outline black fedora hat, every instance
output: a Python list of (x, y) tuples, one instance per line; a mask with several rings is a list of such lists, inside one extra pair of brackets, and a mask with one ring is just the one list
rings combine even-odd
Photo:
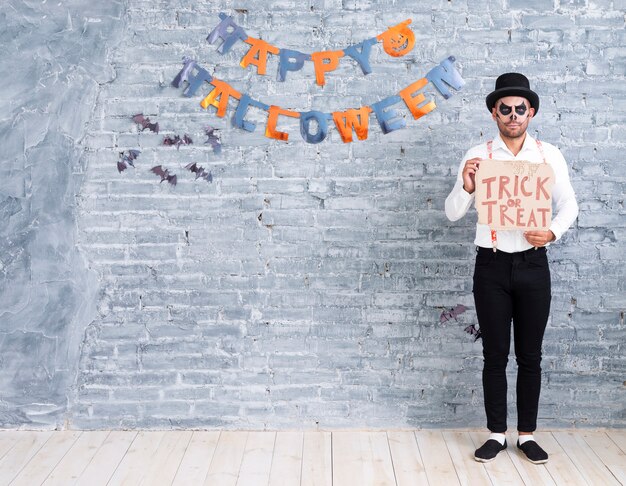
[(535, 115), (539, 109), (539, 96), (533, 91), (530, 88), (529, 80), (523, 74), (517, 73), (506, 73), (499, 76), (496, 81), (495, 90), (486, 97), (486, 106), (490, 112), (498, 99), (508, 96), (517, 96), (525, 98), (529, 101), (531, 107), (535, 109)]

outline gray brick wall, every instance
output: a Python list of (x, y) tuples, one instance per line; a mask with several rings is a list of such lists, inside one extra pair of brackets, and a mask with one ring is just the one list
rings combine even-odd
[[(0, 330), (3, 367), (5, 425), (66, 426), (76, 428), (141, 428), (432, 427), (482, 426), (481, 346), (462, 330), (476, 321), (471, 290), (474, 214), (450, 224), (442, 208), (464, 150), (496, 134), (483, 100), (500, 72), (525, 71), (542, 98), (542, 109), (530, 128), (533, 135), (559, 146), (567, 159), (581, 210), (577, 224), (549, 251), (553, 280), (553, 307), (545, 338), (540, 426), (626, 426), (625, 287), (624, 143), (625, 111), (624, 3), (619, 1), (394, 1), (168, 1), (129, 0), (115, 28), (102, 36), (114, 47), (105, 57), (115, 74), (98, 82), (90, 113), (79, 118), (85, 132), (72, 140), (83, 151), (84, 170), (69, 217), (76, 229), (60, 228), (83, 263), (69, 278), (77, 292), (65, 299), (91, 302), (92, 312), (69, 311), (65, 334), (79, 335), (69, 359), (76, 379), (56, 387), (58, 414), (38, 414), (27, 391), (17, 398), (27, 379), (12, 380), (10, 371), (19, 365), (30, 374), (55, 366), (15, 355), (13, 333)], [(199, 108), (200, 97), (187, 98), (169, 84), (180, 68), (183, 55), (195, 58), (218, 78), (263, 102), (297, 110), (334, 111), (371, 104), (416, 81), (451, 54), (467, 85), (447, 101), (430, 85), (424, 91), (439, 106), (417, 122), (408, 116), (407, 127), (384, 136), (372, 114), (368, 140), (344, 144), (332, 123), (328, 140), (314, 146), (301, 139), (296, 123), (280, 122), (291, 137), (287, 143), (264, 138), (264, 116), (258, 112), (258, 131), (249, 133), (231, 126), (234, 102), (226, 119)], [(311, 52), (336, 49), (364, 40), (409, 17), (417, 42), (410, 55), (391, 59), (378, 44), (371, 53), (372, 74), (364, 77), (356, 64), (344, 59), (322, 89), (315, 85), (312, 64), (276, 82), (277, 58), (270, 59), (266, 78), (238, 65), (247, 48), (241, 43), (223, 57), (204, 39), (226, 11), (253, 37), (260, 37), (280, 47)], [(120, 150), (141, 149), (136, 169), (118, 174), (115, 165)], [(205, 124), (219, 128), (224, 148), (219, 156), (203, 145)], [(140, 111), (161, 125), (161, 134), (139, 133), (130, 117)], [(148, 170), (161, 163), (180, 176), (176, 188), (160, 183)], [(189, 133), (196, 143), (177, 149), (160, 145), (164, 135)], [(195, 161), (212, 171), (214, 182), (195, 181), (183, 167)], [(470, 309), (455, 321), (439, 324), (441, 311), (461, 303)], [(109, 21), (116, 16), (106, 11), (88, 13), (75, 1), (79, 17)], [(55, 323), (31, 313), (43, 336), (54, 336)], [(38, 353), (49, 357), (51, 344), (32, 342)], [(51, 389), (57, 384), (42, 373), (39, 379)], [(511, 385), (510, 416), (515, 416), (514, 389)], [(509, 371), (512, 385), (516, 366), (511, 358)], [(0, 214), (6, 218), (11, 206), (5, 202)], [(51, 252), (50, 260), (63, 261), (63, 255)], [(86, 273), (96, 282), (82, 285)], [(0, 320), (12, 316), (0, 309)]]

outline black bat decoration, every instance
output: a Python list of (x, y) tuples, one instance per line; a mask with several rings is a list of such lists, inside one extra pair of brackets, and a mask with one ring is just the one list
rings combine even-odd
[(452, 319), (456, 319), (457, 316), (465, 312), (468, 309), (464, 306), (460, 304), (455, 307), (455, 308), (448, 310), (443, 311), (440, 317), (440, 323), (446, 322)]
[(120, 152), (119, 157), (117, 164), (118, 172), (122, 172), (130, 166), (134, 167), (134, 160), (138, 157), (141, 152), (138, 150), (132, 149), (125, 152)]
[(205, 127), (205, 133), (207, 136), (207, 140), (203, 143), (212, 145), (214, 153), (219, 154), (221, 153), (221, 142), (219, 136), (215, 133), (219, 130), (210, 126)]
[(213, 178), (212, 174), (211, 173), (206, 171), (203, 167), (199, 166), (195, 163), (191, 163), (186, 166), (186, 170), (187, 169), (196, 174), (196, 180), (200, 178), (202, 178), (208, 181), (208, 182), (212, 182)]
[(149, 118), (146, 117), (142, 114), (137, 114), (132, 117), (133, 121), (142, 127), (142, 133), (146, 128), (153, 132), (158, 133), (159, 131), (159, 126), (158, 122), (156, 123), (151, 123)]
[(472, 324), (468, 326), (463, 330), (466, 332), (473, 336), (474, 336), (474, 341), (475, 343), (478, 339), (482, 338), (482, 334), (480, 328), (476, 328), (475, 324)]
[(165, 180), (172, 185), (176, 186), (177, 180), (177, 176), (174, 174), (170, 174), (168, 169), (163, 169), (162, 165), (159, 165), (152, 168), (151, 171), (162, 178), (160, 182), (163, 182)]
[(171, 146), (174, 145), (179, 149), (180, 145), (187, 145), (193, 143), (192, 139), (187, 135), (185, 134), (182, 139), (178, 134), (173, 137), (169, 136), (165, 137), (163, 141), (163, 145)]

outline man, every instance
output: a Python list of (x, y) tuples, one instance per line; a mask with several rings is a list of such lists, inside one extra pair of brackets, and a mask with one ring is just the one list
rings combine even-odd
[(541, 346), (550, 308), (551, 294), (551, 282), (545, 246), (559, 239), (578, 216), (578, 208), (565, 161), (559, 149), (550, 144), (533, 139), (527, 132), (528, 124), (539, 110), (539, 97), (530, 87), (528, 79), (520, 73), (506, 73), (497, 78), (494, 91), (487, 96), (486, 104), (500, 132), (494, 139), (470, 149), (462, 160), (455, 185), (445, 203), (446, 216), (453, 222), (464, 216), (474, 201), (475, 177), (482, 159), (509, 160), (525, 160), (537, 163), (547, 162), (553, 167), (555, 178), (552, 195), (557, 210), (548, 231), (527, 231), (515, 230), (492, 232), (488, 226), (477, 223), (475, 241), (477, 248), (473, 290), (476, 311), (482, 337), (484, 362), (482, 377), (487, 426), (491, 433), (488, 440), (475, 451), (475, 460), (482, 462), (492, 461), (499, 452), (507, 447), (505, 432), (507, 428), (507, 390), (506, 369), (510, 346), (511, 320), (513, 324), (515, 352), (518, 368), (516, 389), (519, 439), (517, 445), (531, 462), (538, 464), (547, 462), (548, 454), (534, 441), (541, 381)]

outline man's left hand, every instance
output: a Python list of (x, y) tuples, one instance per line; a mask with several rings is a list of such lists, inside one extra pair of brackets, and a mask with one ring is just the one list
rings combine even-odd
[(546, 231), (530, 231), (524, 232), (524, 236), (531, 245), (535, 247), (542, 247), (556, 239), (554, 233), (550, 230)]

